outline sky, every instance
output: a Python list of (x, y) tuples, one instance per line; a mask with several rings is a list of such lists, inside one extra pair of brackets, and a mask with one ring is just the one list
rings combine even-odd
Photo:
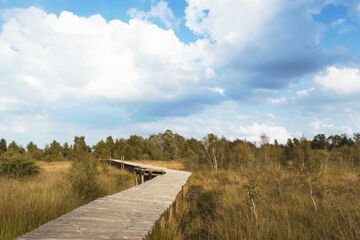
[(304, 136), (311, 139), (317, 134), (345, 134), (351, 136), (360, 130), (360, 1), (354, 0), (133, 0), (0, 0), (0, 137), (24, 145), (31, 141), (43, 146), (55, 139), (61, 142), (72, 142), (74, 136), (85, 136), (90, 145), (109, 136), (126, 138), (135, 133), (144, 137), (170, 129), (186, 137), (202, 138), (209, 132), (232, 139), (241, 138), (255, 143), (263, 133), (283, 144), (290, 138)]

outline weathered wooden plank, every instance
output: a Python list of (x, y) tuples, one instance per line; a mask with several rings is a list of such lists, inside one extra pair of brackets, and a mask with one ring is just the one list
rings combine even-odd
[(190, 172), (174, 170), (161, 167), (157, 167), (146, 164), (135, 163), (127, 161), (111, 159), (111, 163), (120, 167), (132, 168), (136, 171), (152, 173), (153, 171), (158, 176), (142, 184), (118, 193), (98, 199), (74, 210), (48, 223), (41, 226), (37, 229), (18, 238), (19, 240), (34, 239), (46, 239), (50, 240), (67, 239), (83, 240), (94, 239), (144, 239), (151, 230), (155, 223), (161, 216), (174, 202), (189, 178), (191, 174)]

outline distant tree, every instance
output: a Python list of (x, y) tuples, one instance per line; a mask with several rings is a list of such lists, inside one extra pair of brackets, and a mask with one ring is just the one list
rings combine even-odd
[(7, 150), (7, 144), (5, 139), (3, 137), (0, 141), (0, 154), (3, 153), (5, 153)]
[(232, 161), (235, 166), (245, 166), (251, 163), (254, 163), (256, 159), (255, 152), (252, 147), (248, 142), (242, 141), (238, 141), (235, 146), (234, 145), (231, 152), (232, 154)]
[(91, 148), (86, 144), (85, 137), (83, 136), (79, 137), (75, 136), (74, 139), (73, 151), (75, 155), (81, 155), (85, 153), (91, 153)]
[(63, 146), (63, 154), (64, 158), (69, 159), (73, 158), (72, 157), (72, 150), (71, 145), (70, 147), (66, 141)]
[(63, 149), (59, 142), (58, 142), (54, 140), (53, 141), (50, 145), (51, 146), (45, 146), (44, 153), (44, 160), (49, 161), (62, 161), (64, 160), (64, 156)]
[(269, 148), (269, 142), (270, 138), (264, 133), (260, 136), (260, 141), (261, 145), (260, 147), (263, 153), (263, 159), (266, 164), (268, 162)]
[(217, 147), (218, 148), (217, 153), (218, 164), (219, 164), (218, 168), (223, 168), (228, 167), (230, 160), (230, 156), (231, 156), (229, 143), (227, 139), (223, 136), (218, 142)]
[(313, 152), (311, 149), (311, 144), (305, 137), (301, 137), (299, 144), (295, 145), (294, 150), (294, 155), (296, 164), (300, 171), (301, 172), (305, 171), (312, 172), (316, 170), (320, 167), (320, 163), (316, 158), (315, 160)]
[(128, 155), (132, 157), (128, 159), (139, 159), (141, 158), (144, 145), (144, 141), (143, 137), (135, 135), (131, 135), (129, 139), (127, 140), (127, 144), (131, 147), (127, 147), (127, 155), (126, 153), (125, 156)]
[(21, 154), (25, 154), (25, 149), (21, 146), (15, 143), (17, 142), (13, 141), (9, 144), (7, 151), (10, 152), (16, 152)]
[(328, 146), (329, 145), (327, 140), (325, 134), (319, 134), (315, 136), (311, 142), (311, 145), (312, 149), (326, 149)]
[[(115, 156), (114, 155), (115, 145), (115, 143), (113, 139), (112, 136), (110, 136), (106, 138), (106, 142), (107, 148), (110, 154), (110, 158), (111, 157)], [(107, 156), (108, 158), (109, 156), (109, 155)]]
[(102, 140), (101, 141), (97, 143), (97, 144), (93, 146), (93, 153), (96, 158), (105, 159), (109, 159), (111, 156), (110, 146)]
[(26, 147), (27, 149), (27, 153), (30, 157), (31, 158), (38, 161), (42, 159), (43, 155), (43, 151), (37, 147), (37, 145), (32, 142), (30, 142)]
[(203, 138), (202, 143), (207, 155), (207, 159), (210, 166), (212, 170), (217, 171), (218, 167), (218, 161), (217, 157), (218, 145), (219, 140), (217, 136), (214, 134), (210, 133), (210, 134)]
[(346, 134), (343, 134), (339, 135), (335, 135), (329, 136), (327, 140), (328, 140), (329, 144), (329, 150), (331, 150), (335, 148), (339, 148), (346, 145), (347, 146), (353, 146), (355, 145), (354, 141), (350, 138), (348, 138)]
[(274, 144), (271, 148), (270, 156), (271, 160), (278, 164), (280, 164), (282, 159), (283, 153), (284, 155), (282, 147), (279, 145), (277, 140), (274, 140)]

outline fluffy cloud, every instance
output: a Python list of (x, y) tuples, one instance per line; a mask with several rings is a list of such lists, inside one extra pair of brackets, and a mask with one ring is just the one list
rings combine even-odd
[(272, 142), (276, 139), (279, 143), (286, 143), (287, 139), (291, 138), (287, 131), (284, 127), (280, 126), (272, 125), (261, 123), (252, 123), (254, 124), (250, 125), (243, 127), (243, 126), (238, 128), (237, 132), (239, 133), (241, 137), (253, 142), (260, 142), (260, 135), (265, 134), (270, 137), (270, 141)]
[(134, 8), (129, 9), (127, 12), (132, 18), (137, 19), (143, 20), (147, 21), (155, 19), (159, 19), (167, 28), (172, 28), (178, 26), (179, 22), (179, 21), (175, 16), (171, 9), (168, 7), (168, 3), (164, 1), (159, 1), (156, 5), (152, 6), (150, 10), (146, 12), (145, 11), (141, 11)]
[(325, 89), (333, 91), (338, 94), (354, 94), (360, 92), (360, 70), (357, 68), (339, 68), (332, 66), (333, 67), (328, 67), (326, 71), (316, 76), (315, 79), (316, 83), (317, 83)]
[(186, 24), (194, 33), (209, 37), (214, 43), (208, 46), (213, 55), (208, 57), (215, 68), (227, 69), (229, 73), (227, 80), (230, 95), (236, 97), (237, 90), (244, 87), (265, 88), (278, 88), (285, 87), (290, 81), (296, 81), (301, 77), (311, 73), (315, 73), (324, 67), (336, 61), (342, 56), (342, 52), (328, 52), (322, 49), (319, 44), (322, 35), (326, 29), (325, 25), (313, 21), (311, 14), (318, 13), (327, 4), (332, 1), (320, 0), (299, 1), (277, 0), (241, 0), (235, 1), (227, 0), (223, 1), (215, 0), (188, 0), (188, 6), (186, 10)]
[(14, 94), (20, 90), (26, 98), (50, 101), (57, 101), (70, 98), (115, 100), (125, 102), (133, 102), (170, 101), (188, 97), (201, 93), (205, 96), (212, 93), (208, 90), (207, 83), (209, 68), (204, 66), (201, 61), (201, 53), (194, 44), (185, 44), (180, 41), (172, 30), (165, 30), (153, 24), (139, 20), (132, 19), (127, 23), (117, 20), (107, 22), (99, 15), (80, 17), (65, 11), (58, 16), (47, 13), (37, 8), (32, 7), (28, 9), (3, 10), (2, 15), (5, 20), (0, 37), (0, 70), (3, 74), (0, 81), (2, 87), (1, 94)]

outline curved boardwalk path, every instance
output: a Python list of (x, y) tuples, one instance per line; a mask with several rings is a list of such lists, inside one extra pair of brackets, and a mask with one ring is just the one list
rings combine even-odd
[(124, 163), (125, 168), (145, 169), (164, 172), (164, 174), (151, 179), (142, 184), (118, 193), (98, 199), (76, 209), (18, 238), (19, 240), (32, 239), (75, 239), (79, 240), (92, 239), (142, 239), (146, 238), (156, 222), (172, 205), (182, 190), (191, 174), (190, 172), (174, 170), (150, 165), (117, 160), (111, 160), (112, 164)]

